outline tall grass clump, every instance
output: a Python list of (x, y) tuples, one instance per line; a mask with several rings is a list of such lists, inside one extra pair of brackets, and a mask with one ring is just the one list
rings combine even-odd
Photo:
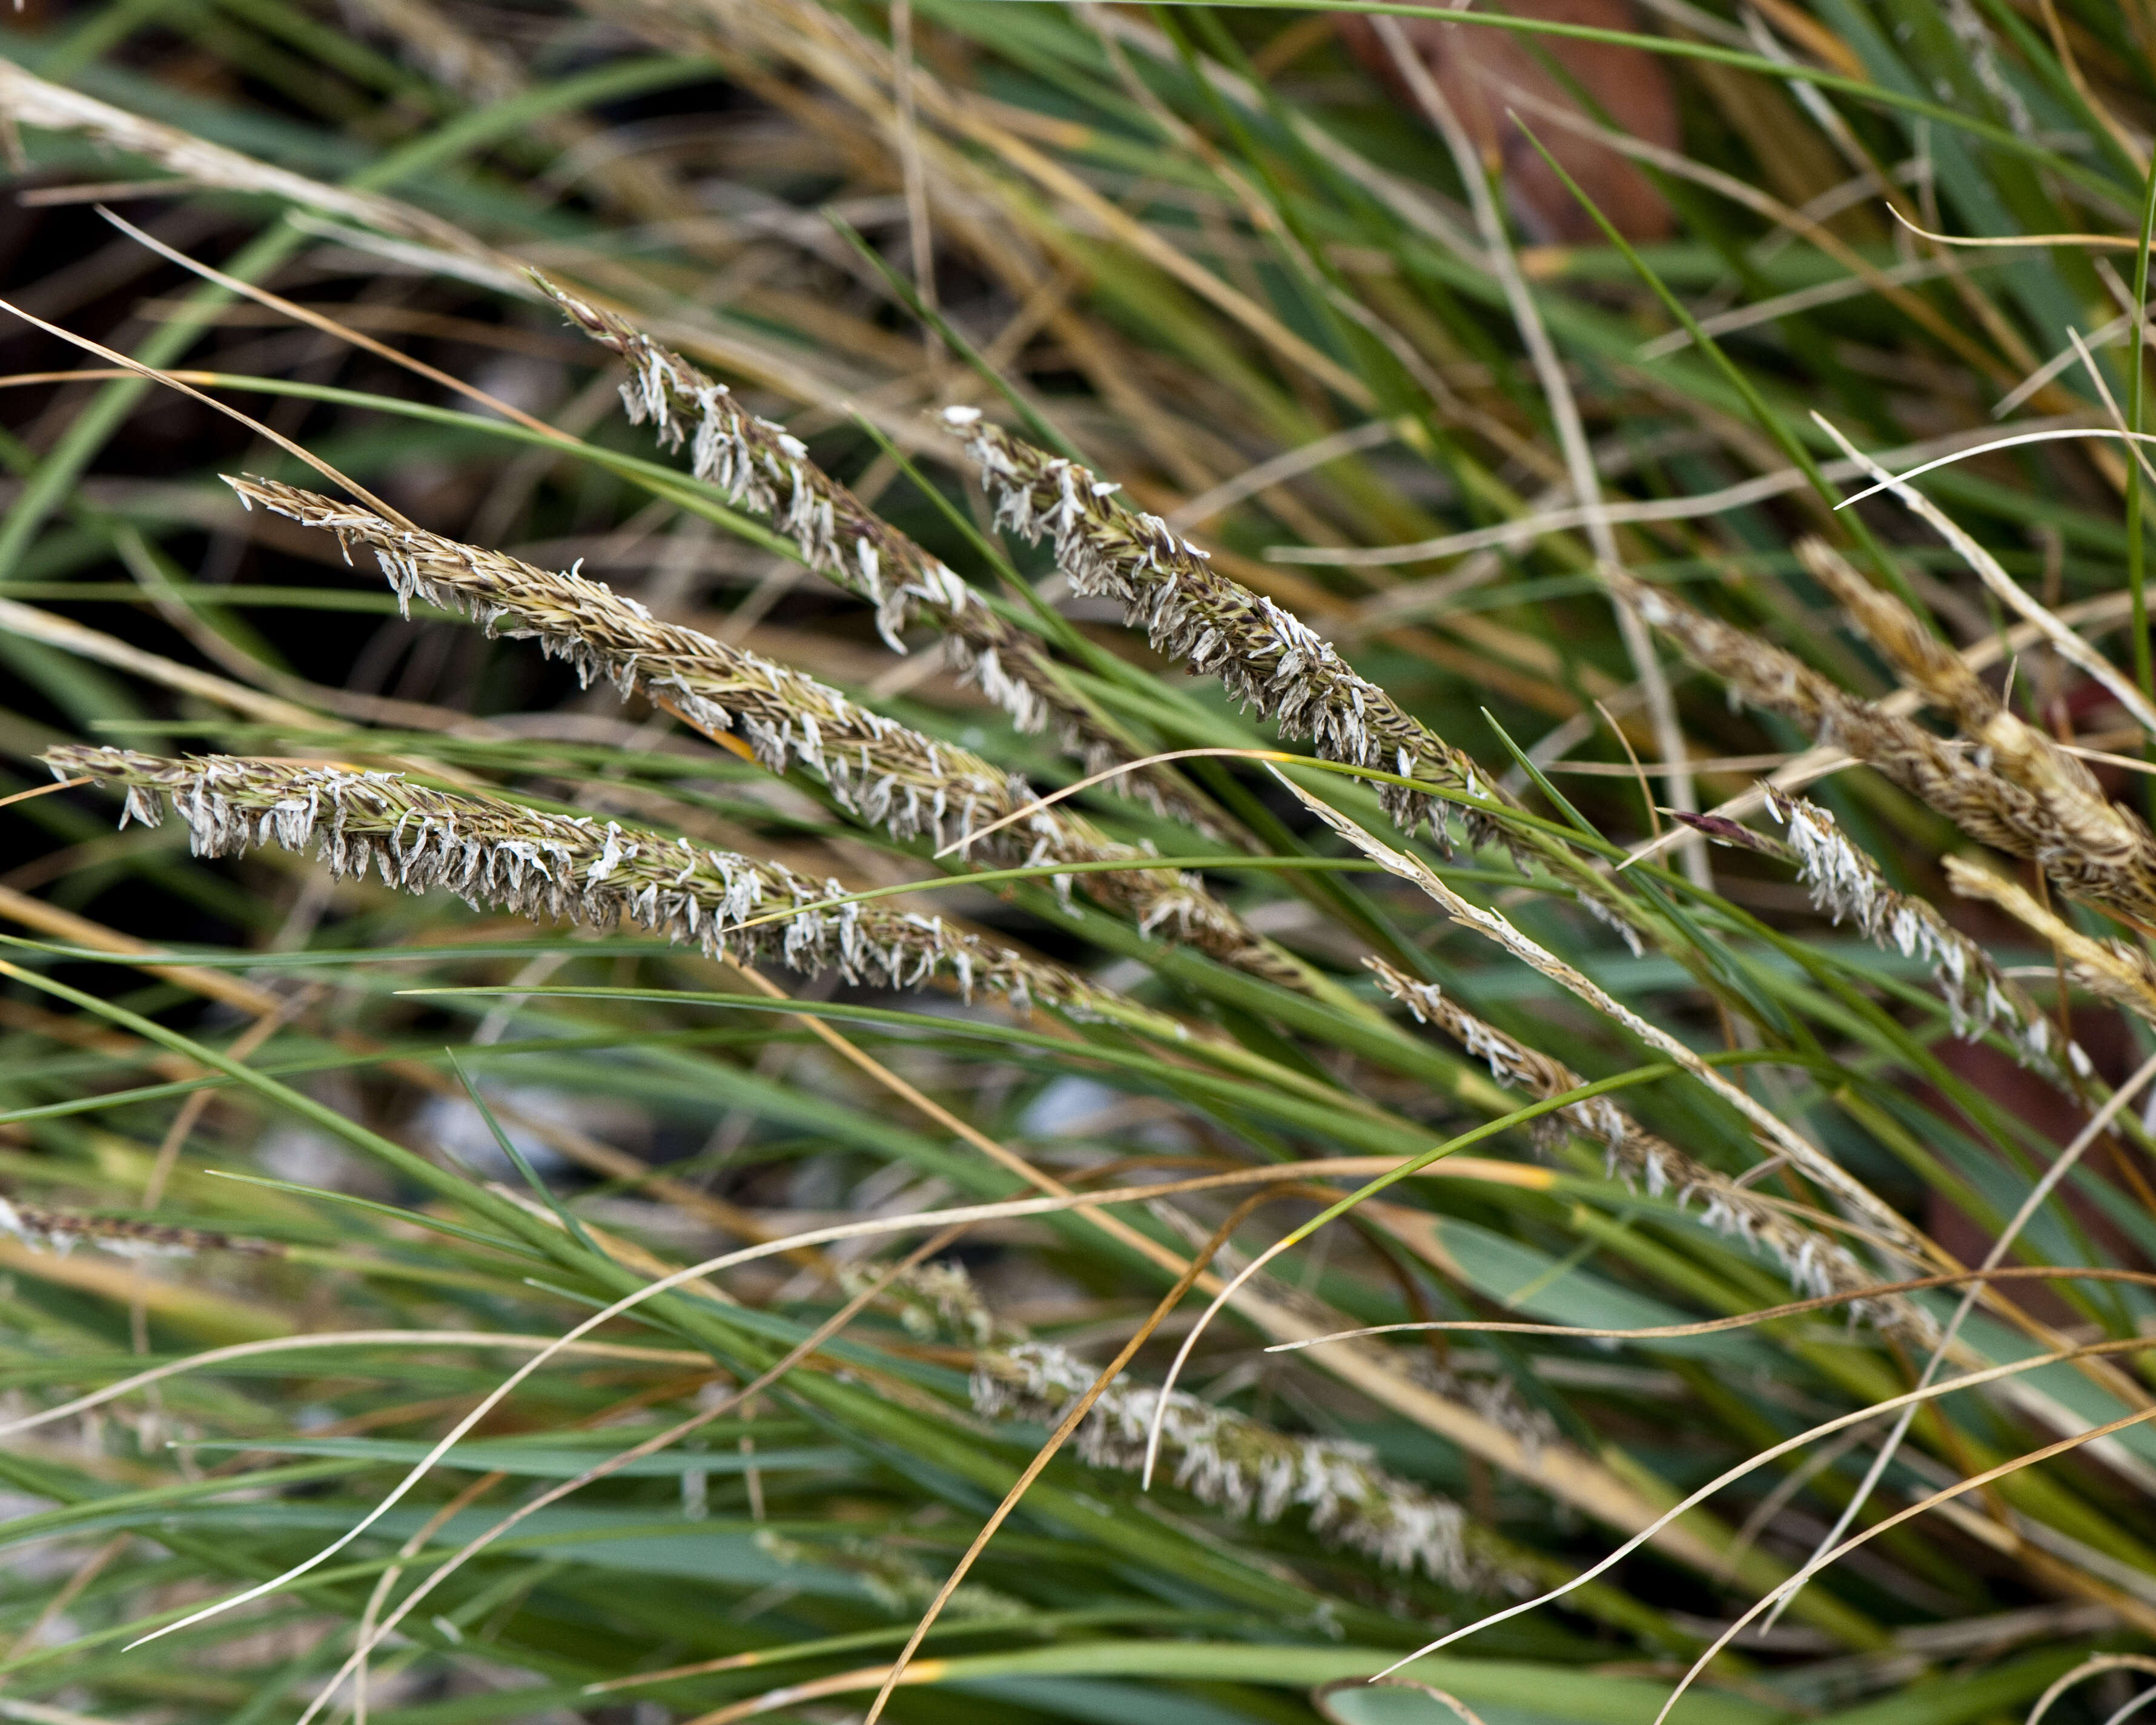
[(2156, 220), (2156, 9), (2142, 0), (1502, 0), (1482, 8), (924, 0), (42, 1), (0, 29), (7, 367), (0, 382), (0, 1718), (46, 1725), (1114, 1720), (1120, 1725), (2123, 1724), (2156, 1689), (2156, 684), (2148, 614), (2148, 250)]

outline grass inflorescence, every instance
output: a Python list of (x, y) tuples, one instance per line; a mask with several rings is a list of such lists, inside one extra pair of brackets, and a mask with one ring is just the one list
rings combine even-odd
[(0, 1717), (37, 1722), (922, 1721), (1698, 1725), (2118, 1725), (2156, 1670), (2156, 946), (2143, 371), (2156, 8), (1868, 0), (1315, 10), (1259, 0), (1141, 8), (947, 0), (578, 0), (571, 8), (80, 2), (22, 12), (0, 41), (13, 345), (0, 466)]

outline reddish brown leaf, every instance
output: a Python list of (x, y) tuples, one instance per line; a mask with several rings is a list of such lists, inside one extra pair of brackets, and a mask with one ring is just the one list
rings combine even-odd
[[(1580, 111), (1580, 103), (1538, 59), (1537, 48), (1565, 70), (1617, 129), (1650, 143), (1675, 150), (1681, 141), (1675, 91), (1659, 58), (1645, 50), (1565, 38), (1529, 39), (1488, 27), (1457, 25), (1426, 17), (1401, 19), (1402, 29), (1486, 157), (1496, 157), (1510, 214), (1524, 234), (1536, 244), (1593, 243), (1600, 237), (1597, 225), (1507, 112), (1510, 85), (1538, 100)], [(1656, 188), (1631, 161), (1604, 144), (1524, 116), (1541, 141), (1622, 234), (1636, 242), (1665, 239), (1674, 226), (1672, 212)], [(1639, 23), (1629, 0), (1510, 0), (1504, 10), (1514, 17), (1617, 30), (1635, 30)], [(1340, 18), (1341, 39), (1412, 110), (1414, 98), (1371, 18), (1349, 14)]]

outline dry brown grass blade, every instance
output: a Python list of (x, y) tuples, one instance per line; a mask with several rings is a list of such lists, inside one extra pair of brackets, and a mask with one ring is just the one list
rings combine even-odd
[(132, 239), (201, 278), (397, 365), (546, 437), (572, 445), (576, 440), (521, 408), (467, 382), (399, 351), (316, 310), (227, 274), (187, 255), (100, 205), (98, 213)]
[[(1886, 274), (1825, 225), (1736, 176), (1714, 169), (1685, 155), (1624, 134), (1516, 86), (1506, 86), (1508, 100), (1540, 121), (1589, 138), (1667, 173), (1698, 183), (1804, 235), (1806, 240), (1837, 262), (2000, 388), (2010, 388), (2017, 379), (2013, 369), (1922, 297)], [(2047, 406), (2074, 405), (2066, 393), (2053, 388), (2045, 398)], [(2045, 241), (2018, 239), (1993, 243), (2025, 248)], [(2009, 328), (2005, 333), (2017, 347), (2020, 340)], [(1887, 208), (1902, 219), (1890, 198)]]
[(360, 485), (286, 435), (193, 387), (170, 372), (151, 367), (0, 300), (1, 309), (47, 334), (98, 357), (141, 378), (177, 391), (247, 427), (251, 431), (319, 472), (388, 517), (403, 523), (405, 518)]
[[(278, 198), (309, 213), (290, 217), (296, 225), (318, 229), (321, 217), (335, 217), (368, 231), (332, 233), (328, 236), (362, 242), (374, 234), (393, 237), (381, 244), (393, 247), (402, 239), (415, 242), (439, 265), (480, 271), (489, 286), (513, 294), (526, 293), (528, 272), (525, 259), (488, 244), (462, 228), (403, 201), (316, 181), (49, 82), (8, 63), (0, 66), (0, 121), (83, 136), (162, 163), (182, 179), (214, 187)], [(786, 348), (752, 341), (739, 331), (696, 325), (676, 316), (654, 321), (668, 340), (704, 359), (802, 403), (825, 403), (844, 393), (831, 377)], [(883, 429), (903, 443), (921, 440), (909, 416), (898, 416)], [(627, 311), (597, 287), (579, 283), (578, 292), (593, 304)]]
[[(1824, 1568), (1913, 1518), (2004, 1478), (2156, 1418), (2156, 1404), (2061, 1440), (1964, 1478), (1888, 1515), (1847, 1538), (1741, 1615), (1698, 1658), (1657, 1715), (1653, 1725), (1664, 1725), (1671, 1710), (1708, 1665), (1752, 1620), (1780, 1604), (1815, 1568)], [(2147, 1604), (2113, 1589), (2105, 1589), (2106, 1603), (2122, 1607), (2146, 1633), (2156, 1615)]]
[[(511, 99), (531, 87), (522, 64), (466, 28), (447, 9), (420, 0), (352, 0), (352, 13), (371, 20), (432, 77), (480, 106), (488, 106)], [(677, 222), (687, 198), (684, 188), (663, 162), (640, 151), (607, 149), (607, 129), (578, 113), (552, 113), (538, 120), (535, 130), (550, 143), (581, 156), (579, 178), (628, 213), (645, 221)], [(693, 249), (696, 239), (692, 231), (683, 237)]]
[[(1791, 757), (1764, 782), (1719, 803), (1704, 817), (1711, 820), (1738, 821), (1764, 807), (1772, 792), (1792, 792), (1856, 763), (1856, 758), (1838, 747), (1828, 745), (1811, 748)], [(1961, 650), (1960, 657), (1973, 670), (1982, 670), (2044, 640), (2043, 632), (2034, 624), (2024, 623), (1975, 641)], [(2113, 593), (2056, 608), (2053, 614), (2068, 626), (2114, 628), (2131, 617), (2131, 594)], [(1922, 704), (1913, 691), (1901, 688), (1876, 703), (1881, 711), (1894, 717), (1907, 717)], [(1654, 858), (1670, 841), (1666, 834), (1663, 839), (1644, 840), (1634, 847), (1624, 867)]]
[(2065, 246), (2132, 251), (2140, 249), (2138, 239), (2131, 235), (2085, 233), (2062, 233), (2004, 237), (1955, 236), (1930, 231), (1912, 222), (1890, 205), (1890, 212), (1907, 231), (1933, 244), (1957, 248), (1984, 249)]
[[(1515, 1333), (1568, 1339), (1638, 1340), (1694, 1337), (1723, 1333), (1868, 1300), (1880, 1300), (1936, 1289), (1956, 1288), (1993, 1281), (2090, 1280), (2156, 1287), (2156, 1272), (2126, 1270), (2109, 1266), (2012, 1266), (1985, 1270), (1964, 1270), (1896, 1281), (1875, 1282), (1730, 1317), (1684, 1324), (1619, 1328), (1476, 1319), (1423, 1321), (1374, 1326), (1337, 1333), (1327, 1340), (1344, 1340), (1391, 1334), (1440, 1332)], [(2129, 1338), (2074, 1345), (2069, 1351), (2092, 1351), (2095, 1356), (2136, 1351), (2147, 1343)], [(1281, 1343), (1268, 1352), (1292, 1352), (1306, 1343)]]
[[(1988, 551), (1922, 493), (1900, 481), (1878, 461), (1859, 450), (1822, 415), (1814, 413), (1814, 420), (1839, 443), (1849, 457), (1941, 536), (1960, 555), (1993, 595), (2040, 629), (2046, 642), (2062, 657), (2097, 681), (2143, 729), (2156, 734), (2156, 710), (2134, 684), (2014, 580)], [(1800, 542), (1799, 554), (1805, 557), (1807, 545), (1819, 547), (1810, 555), (1830, 558), (1838, 555), (1816, 540)]]
[(1941, 863), (1951, 886), (1958, 894), (1994, 904), (2051, 943), (2066, 963), (2070, 977), (2092, 992), (2124, 1008), (2156, 1025), (2156, 968), (2144, 951), (2123, 942), (2093, 939), (2074, 929), (2020, 886), (1964, 857), (1948, 856)]
[[(424, 731), (449, 730), (478, 737), (499, 736), (496, 727), (462, 711), (388, 697), (362, 696), (275, 673), (247, 661), (260, 680), (274, 684), (273, 690), (259, 690), (154, 653), (75, 620), (0, 597), (0, 629), (111, 667), (259, 722), (278, 726), (300, 737), (324, 729), (323, 711), (377, 723)], [(437, 762), (412, 759), (411, 765), (453, 780), (464, 777), (459, 770)]]
[(0, 808), (81, 786), (90, 782), (87, 778), (79, 778), (34, 787), (0, 798)]
[[(1466, 187), (1488, 257), (1542, 390), (1560, 445), (1575, 503), (1584, 511), (1587, 536), (1597, 567), (1620, 562), (1617, 539), (1603, 506), (1600, 480), (1570, 381), (1516, 259), (1479, 152), (1436, 79), (1410, 44), (1399, 19), (1381, 16), (1370, 21), (1403, 80), (1445, 141)], [(1695, 811), (1698, 804), (1682, 727), (1650, 634), (1635, 606), (1620, 593), (1614, 600), (1622, 640), (1649, 714), (1671, 805), (1683, 813)], [(1704, 843), (1684, 846), (1682, 862), (1694, 884), (1712, 890), (1712, 870)]]
[[(1376, 404), (1364, 381), (1289, 329), (1276, 316), (1156, 234), (1075, 172), (1007, 128), (990, 105), (916, 67), (911, 89), (920, 116), (985, 148), (1082, 218), (1219, 309), (1288, 364), (1367, 412)], [(793, 63), (855, 102), (896, 141), (899, 126), (895, 92), (900, 74), (888, 48), (823, 8), (782, 7), (765, 0), (696, 0), (695, 29), (706, 48), (730, 59), (742, 46)], [(1052, 243), (1053, 231), (1028, 219), (1020, 199), (991, 177), (975, 175), (975, 183), (993, 190), (1007, 216)], [(609, 0), (605, 9), (630, 19), (649, 18), (658, 9), (639, 0)], [(670, 8), (653, 26), (677, 40), (685, 8)]]
[[(1270, 562), (1348, 567), (1377, 567), (1429, 560), (1516, 546), (1585, 526), (1589, 511), (1548, 500), (1551, 506), (1491, 525), (1402, 544), (1348, 546), (1281, 545), (1265, 548)], [(1749, 504), (1809, 490), (1811, 477), (1797, 467), (1779, 466), (1735, 484), (1691, 495), (1604, 502), (1599, 510), (1613, 526), (1688, 521), (1716, 516)], [(1888, 451), (1897, 459), (1916, 463), (1979, 446), (1996, 436), (1991, 428), (1979, 427), (1953, 432)], [(1398, 612), (1424, 602), (1415, 583), (1382, 592), (1360, 603), (1357, 611), (1372, 624), (1389, 620)], [(2090, 424), (2086, 410), (2028, 423), (2063, 433)], [(1852, 459), (1822, 464), (1820, 471), (1830, 480), (1851, 477), (1863, 470), (1861, 462)]]
[(158, 162), (182, 178), (194, 183), (271, 197), (470, 257), (491, 259), (494, 254), (463, 229), (412, 205), (382, 195), (325, 184), (39, 78), (11, 62), (0, 62), (0, 112), (16, 124), (84, 136), (118, 151)]

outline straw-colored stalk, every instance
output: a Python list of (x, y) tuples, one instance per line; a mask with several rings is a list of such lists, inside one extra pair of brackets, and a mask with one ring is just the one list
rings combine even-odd
[(115, 151), (157, 163), (182, 182), (268, 197), (425, 244), (468, 260), (491, 263), (497, 255), (458, 226), (405, 202), (348, 187), (325, 184), (40, 78), (6, 59), (0, 59), (0, 118), (4, 123), (82, 136)]
[[(355, 542), (370, 549), (403, 606), (415, 596), (480, 619), (490, 632), (537, 639), (546, 652), (569, 661), (586, 684), (602, 675), (666, 705), (706, 735), (739, 734), (773, 773), (797, 765), (824, 781), (842, 808), (904, 839), (927, 834), (939, 845), (965, 843), (976, 829), (1019, 816), (967, 852), (978, 861), (1018, 865), (1142, 859), (1142, 851), (1110, 839), (1065, 807), (1045, 807), (1021, 778), (999, 770), (969, 750), (926, 737), (793, 669), (690, 629), (658, 619), (640, 603), (572, 572), (547, 572), (510, 556), (387, 521), (368, 511), (272, 480), (227, 477), (242, 501), (336, 535), (348, 557)], [(1188, 873), (1142, 869), (1075, 875), (1096, 899), (1132, 916), (1144, 932), (1185, 937), (1221, 960), (1298, 987), (1301, 974)]]
[(1994, 904), (2054, 946), (2065, 964), (2069, 978), (2090, 992), (2123, 1007), (2156, 1025), (2156, 964), (2145, 952), (2123, 941), (2096, 939), (2079, 932), (2018, 885), (1965, 858), (1948, 855), (1942, 863), (1950, 886), (1960, 896)]
[[(462, 27), (449, 9), (425, 0), (341, 0), (348, 18), (371, 23), (399, 48), (404, 59), (479, 108), (511, 100), (531, 87), (525, 66), (494, 44)], [(592, 186), (630, 214), (647, 221), (678, 221), (685, 191), (661, 157), (622, 148), (601, 122), (574, 111), (544, 114), (534, 126), (544, 140), (573, 157), (580, 183)]]
[[(1815, 413), (1813, 419), (1831, 435), (1856, 465), (1928, 525), (1960, 556), (1993, 596), (2030, 622), (2058, 655), (2099, 683), (2143, 729), (2156, 733), (2156, 711), (2128, 676), (2015, 582), (1989, 552), (1922, 492), (1901, 480), (1871, 456), (1858, 449), (1825, 416)], [(1805, 541), (1798, 547), (1800, 557), (1835, 559), (1832, 552), (1815, 541)]]
[(230, 857), (271, 843), (300, 852), (311, 846), (338, 878), (361, 879), (374, 866), (384, 884), (414, 893), (446, 887), (476, 906), (491, 905), (527, 917), (608, 926), (624, 921), (740, 963), (773, 958), (799, 972), (835, 968), (850, 982), (910, 988), (939, 975), (1004, 996), (1021, 1010), (1044, 1004), (1076, 1018), (1128, 1019), (1142, 1010), (1112, 997), (1071, 970), (988, 942), (937, 917), (857, 902), (742, 926), (791, 906), (809, 906), (845, 894), (843, 885), (616, 822), (548, 814), (490, 796), (434, 790), (389, 773), (228, 756), (172, 760), (116, 748), (65, 745), (44, 757), (56, 773), (126, 785), (124, 815), (154, 826), (162, 820), (162, 793), (189, 827), (194, 855)]
[[(1784, 1209), (1646, 1130), (1605, 1096), (1572, 1102), (1548, 1117), (1555, 1137), (1572, 1132), (1602, 1147), (1609, 1173), (1640, 1181), (1651, 1197), (1671, 1193), (1681, 1207), (1698, 1201), (1706, 1225), (1764, 1249), (1783, 1265), (1794, 1288), (1810, 1295), (1853, 1292), (1878, 1281), (1842, 1243), (1793, 1219)], [(1364, 960), (1384, 989), (1419, 1021), (1443, 1028), (1471, 1057), (1482, 1060), (1500, 1084), (1544, 1100), (1580, 1088), (1587, 1081), (1561, 1060), (1527, 1045), (1460, 1006), (1433, 983), (1414, 980), (1380, 958)], [(1851, 1312), (1922, 1343), (1937, 1334), (1927, 1315), (1906, 1299), (1858, 1301)]]
[(1806, 566), (1835, 589), (1863, 628), (1924, 694), (1956, 717), (1969, 742), (1957, 745), (1845, 691), (1789, 653), (1614, 568), (1606, 577), (1701, 665), (1723, 678), (1737, 697), (1794, 721), (1815, 738), (1866, 762), (1987, 844), (2037, 862), (2063, 891), (2097, 907), (2139, 921), (2156, 921), (2156, 836), (2132, 813), (2110, 802), (2086, 767), (2006, 711), (1993, 693), (1897, 602), (1872, 588), (1838, 558), (1806, 547)]

